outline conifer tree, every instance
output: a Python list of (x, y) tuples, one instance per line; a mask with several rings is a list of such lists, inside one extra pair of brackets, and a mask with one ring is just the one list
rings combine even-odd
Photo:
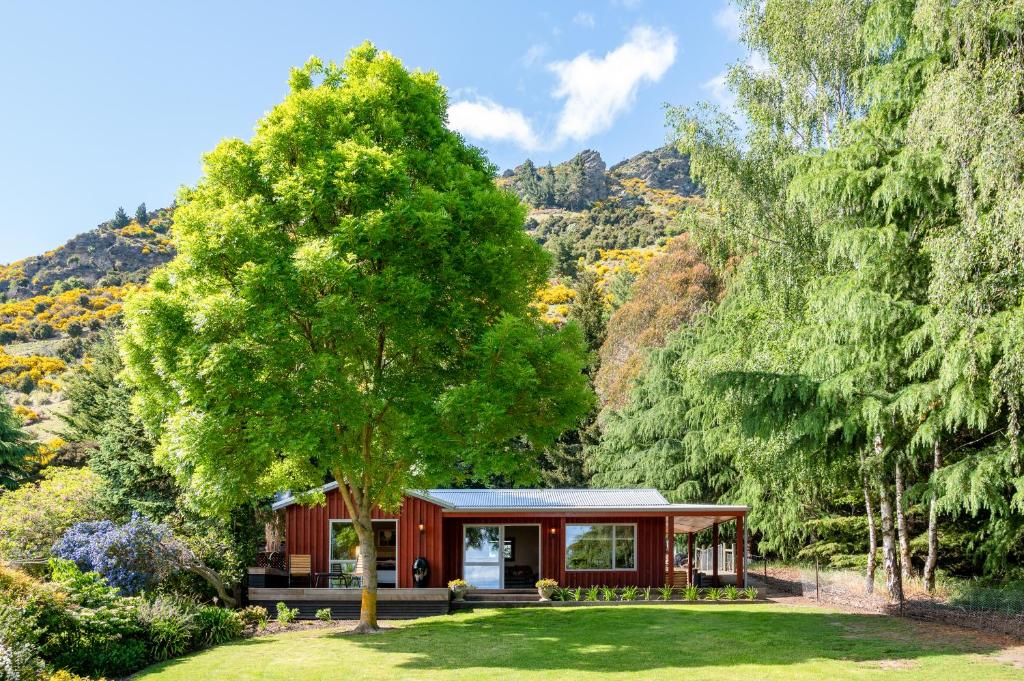
[(0, 488), (13, 489), (26, 479), (29, 466), (29, 457), (34, 454), (35, 449), (28, 434), (23, 430), (20, 417), (15, 413), (7, 402), (5, 396), (0, 395)]
[(130, 219), (123, 207), (119, 207), (115, 212), (111, 222), (113, 228), (118, 229), (125, 227), (130, 223)]
[(147, 211), (146, 205), (143, 201), (137, 208), (135, 214), (135, 219), (138, 224), (143, 226), (148, 224), (149, 220), (149, 214)]

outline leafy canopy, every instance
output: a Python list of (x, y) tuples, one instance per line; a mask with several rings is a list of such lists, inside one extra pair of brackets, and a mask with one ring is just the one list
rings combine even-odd
[(313, 59), (291, 74), (289, 95), (260, 121), (252, 140), (226, 139), (205, 157), (205, 175), (196, 187), (181, 192), (173, 234), (178, 254), (127, 307), (124, 349), (128, 376), (139, 389), (135, 407), (160, 438), (157, 456), (209, 511), (223, 509), (242, 499), (319, 485), (327, 474), (340, 478), (366, 503), (397, 505), (403, 488), (464, 473), (522, 478), (532, 473), (533, 451), (547, 444), (589, 407), (592, 400), (581, 371), (586, 359), (578, 329), (546, 329), (530, 316), (528, 304), (548, 273), (549, 259), (522, 229), (524, 215), (516, 197), (495, 187), (493, 165), (445, 126), (447, 100), (435, 73), (408, 72), (396, 58), (366, 43), (352, 51), (342, 66)]

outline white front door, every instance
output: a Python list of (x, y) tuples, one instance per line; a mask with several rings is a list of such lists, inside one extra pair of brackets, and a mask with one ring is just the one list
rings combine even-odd
[(502, 534), (504, 529), (499, 525), (464, 525), (463, 580), (477, 588), (502, 589), (503, 577)]

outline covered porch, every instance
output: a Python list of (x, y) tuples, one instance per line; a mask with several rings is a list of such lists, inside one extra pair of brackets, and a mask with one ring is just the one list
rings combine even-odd
[(746, 508), (709, 513), (703, 509), (671, 514), (665, 517), (666, 565), (666, 583), (678, 587), (684, 587), (693, 584), (700, 586), (721, 586), (731, 584), (743, 589), (746, 581), (747, 545), (745, 522)]

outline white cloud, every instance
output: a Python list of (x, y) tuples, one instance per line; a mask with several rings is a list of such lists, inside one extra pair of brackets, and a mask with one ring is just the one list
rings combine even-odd
[(667, 31), (638, 26), (631, 31), (627, 42), (600, 58), (594, 58), (588, 53), (581, 54), (570, 61), (554, 62), (548, 68), (557, 75), (559, 82), (552, 94), (555, 98), (566, 99), (557, 123), (556, 136), (559, 141), (569, 139), (580, 141), (610, 128), (615, 118), (630, 107), (642, 81), (657, 82), (674, 62), (676, 54), (676, 40), (674, 35)]
[(539, 142), (531, 124), (519, 110), (504, 107), (497, 103), (485, 98), (478, 98), (474, 101), (460, 101), (451, 105), (448, 110), (449, 126), (454, 130), (474, 139), (512, 142), (524, 149), (531, 150), (539, 148)]
[(750, 54), (748, 58), (748, 65), (755, 74), (764, 74), (769, 72), (772, 68), (770, 63), (765, 55), (759, 51), (755, 51)]
[(574, 24), (588, 28), (594, 28), (596, 24), (593, 14), (579, 10), (572, 20)]
[[(640, 25), (631, 31), (626, 42), (598, 59), (586, 51), (571, 60), (549, 63), (546, 68), (556, 75), (558, 83), (550, 95), (557, 100), (564, 100), (553, 134), (539, 134), (532, 123), (520, 110), (506, 107), (492, 100), (469, 93), (449, 107), (449, 127), (473, 139), (510, 142), (528, 151), (556, 146), (568, 140), (580, 141), (610, 128), (615, 119), (630, 108), (641, 85), (646, 82), (657, 82), (674, 62), (676, 55), (676, 38), (672, 33)], [(523, 63), (528, 65), (541, 58), (546, 48), (538, 44), (530, 48), (522, 58)]]
[(723, 5), (715, 15), (713, 19), (715, 24), (732, 40), (738, 40), (742, 34), (740, 22), (741, 17), (738, 9), (732, 3), (727, 0), (725, 5)]
[(730, 111), (734, 110), (736, 102), (736, 96), (729, 89), (727, 83), (727, 73), (723, 70), (713, 78), (702, 84), (702, 88), (709, 92), (712, 101), (726, 111)]

